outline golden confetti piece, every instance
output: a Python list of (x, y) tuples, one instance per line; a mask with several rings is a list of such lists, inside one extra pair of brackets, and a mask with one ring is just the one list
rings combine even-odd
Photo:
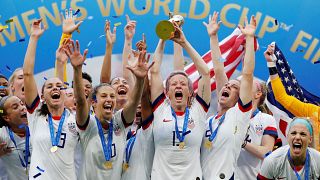
[(8, 29), (10, 27), (7, 25), (3, 26), (0, 26), (0, 29)]
[(121, 25), (123, 23), (119, 22), (117, 23), (115, 23), (114, 26), (116, 27)]

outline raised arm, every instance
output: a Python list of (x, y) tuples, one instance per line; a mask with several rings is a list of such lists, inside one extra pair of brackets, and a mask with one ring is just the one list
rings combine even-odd
[(89, 112), (89, 106), (86, 99), (84, 90), (83, 86), (82, 75), (82, 67), (87, 55), (88, 51), (87, 48), (81, 56), (80, 49), (80, 45), (77, 39), (76, 43), (75, 45), (73, 40), (72, 39), (69, 43), (64, 46), (64, 51), (69, 58), (73, 67), (74, 72), (73, 76), (74, 86), (74, 93), (77, 106), (76, 107), (76, 121), (78, 126), (84, 126), (88, 118)]
[(249, 24), (247, 19), (245, 19), (245, 27), (241, 26), (243, 25), (238, 25), (241, 31), (246, 37), (245, 54), (243, 64), (242, 76), (240, 86), (240, 94), (239, 96), (241, 100), (244, 105), (248, 103), (252, 100), (252, 93), (253, 79), (253, 75), (255, 64), (255, 59), (254, 42), (254, 38), (256, 27), (256, 21), (254, 16), (251, 16), (250, 24)]
[(55, 66), (56, 72), (55, 70), (56, 75), (61, 81), (66, 82), (67, 82), (67, 72), (66, 68), (67, 62), (68, 59), (65, 59), (66, 57), (65, 53), (61, 50), (64, 42), (72, 37), (72, 33), (77, 30), (78, 30), (83, 21), (79, 21), (77, 24), (75, 23), (77, 16), (78, 15), (73, 15), (73, 13), (72, 9), (68, 10), (68, 9), (65, 10), (65, 14), (64, 16), (62, 12), (60, 15), (62, 20), (62, 33), (61, 38), (59, 44), (58, 50), (56, 52), (56, 62)]
[(198, 71), (201, 76), (201, 78), (198, 83), (198, 94), (208, 105), (210, 102), (211, 98), (211, 94), (210, 73), (209, 69), (203, 59), (187, 40), (185, 37), (183, 32), (177, 24), (175, 22), (175, 27), (176, 31), (175, 35), (176, 36), (171, 39), (183, 47), (186, 51), (194, 63)]
[(148, 71), (152, 65), (152, 63), (148, 68), (148, 65), (146, 59), (145, 60), (146, 51), (143, 50), (139, 55), (138, 63), (133, 67), (131, 66), (127, 66), (128, 69), (135, 75), (136, 79), (136, 81), (132, 90), (132, 92), (129, 97), (128, 102), (125, 106), (123, 110), (123, 114), (126, 122), (127, 124), (131, 124), (133, 121), (135, 117), (137, 107), (140, 101), (142, 93), (144, 83), (144, 79), (147, 75)]
[(150, 86), (151, 92), (151, 101), (154, 102), (163, 92), (163, 82), (160, 69), (161, 69), (162, 60), (164, 51), (164, 47), (165, 41), (161, 39), (160, 38), (154, 54), (153, 60), (154, 64), (150, 70), (151, 78), (151, 88)]
[(301, 101), (293, 96), (288, 95), (282, 82), (277, 72), (276, 64), (275, 63), (272, 58), (273, 55), (274, 57), (274, 45), (270, 44), (268, 48), (264, 53), (265, 58), (267, 62), (269, 69), (270, 76), (273, 93), (277, 101), (289, 111), (296, 116), (305, 117), (311, 117), (311, 119), (315, 120), (320, 121), (320, 107), (316, 105), (310, 103), (306, 103)]
[(133, 87), (134, 81), (134, 75), (126, 68), (129, 63), (129, 61), (133, 61), (134, 59), (132, 52), (132, 40), (135, 33), (136, 23), (136, 21), (130, 20), (129, 16), (127, 14), (126, 17), (127, 23), (124, 29), (125, 36), (125, 40), (124, 45), (122, 57), (122, 65), (123, 77), (128, 81), (129, 87)]
[(177, 70), (184, 71), (184, 64), (183, 49), (180, 45), (174, 42), (173, 44), (174, 48), (174, 70)]
[(113, 28), (113, 32), (111, 34), (110, 25), (110, 21), (106, 21), (105, 26), (106, 45), (106, 48), (103, 63), (100, 76), (100, 83), (110, 83), (111, 77), (111, 61), (113, 45), (116, 41), (116, 27)]
[(37, 85), (34, 76), (34, 67), (35, 61), (36, 51), (38, 40), (41, 36), (45, 30), (45, 26), (44, 28), (41, 27), (41, 23), (42, 19), (38, 19), (38, 20), (33, 21), (31, 28), (29, 43), (27, 49), (24, 61), (23, 69), (24, 79), (25, 104), (30, 108), (32, 104), (38, 95)]
[(215, 76), (216, 88), (217, 86), (216, 91), (217, 95), (219, 95), (219, 93), (223, 86), (228, 82), (228, 78), (224, 71), (224, 63), (222, 60), (221, 52), (220, 51), (218, 37), (217, 33), (220, 27), (221, 21), (217, 22), (218, 16), (218, 12), (214, 12), (212, 17), (210, 14), (208, 24), (204, 22), (202, 23), (206, 26), (208, 34), (210, 38), (211, 55), (212, 59)]

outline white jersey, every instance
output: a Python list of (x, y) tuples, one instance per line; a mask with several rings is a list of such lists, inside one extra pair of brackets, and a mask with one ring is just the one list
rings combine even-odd
[[(151, 176), (151, 179), (156, 180), (170, 179), (174, 180), (175, 179), (194, 180), (198, 178), (202, 179), (202, 172), (200, 162), (200, 150), (202, 138), (205, 132), (205, 124), (208, 105), (197, 95), (192, 104), (189, 110), (189, 114), (187, 132), (190, 131), (185, 137), (184, 141), (186, 146), (182, 149), (178, 148), (180, 143), (176, 136), (175, 127), (175, 119), (171, 112), (170, 100), (166, 98), (164, 94), (161, 94), (155, 101), (153, 104), (154, 118), (152, 125), (152, 131), (154, 138), (155, 148), (155, 152)], [(176, 111), (179, 132), (181, 132), (184, 124), (184, 113), (178, 114)]]
[(8, 180), (8, 175), (5, 168), (4, 163), (0, 157), (0, 180)]
[[(154, 144), (153, 137), (151, 137), (146, 134), (149, 127), (151, 130), (151, 126), (146, 126), (147, 122), (153, 121), (153, 115), (144, 121), (143, 120), (142, 128), (138, 129), (136, 133), (136, 139), (132, 149), (132, 152), (129, 161), (129, 168), (126, 170), (124, 170), (122, 175), (121, 180), (150, 180), (153, 160), (154, 154)], [(124, 153), (124, 162), (126, 157)]]
[[(252, 104), (251, 102), (246, 105), (242, 105), (240, 98), (239, 102), (233, 107), (228, 110), (225, 115), (225, 118), (218, 130), (218, 132), (215, 138), (212, 142), (212, 146), (209, 150), (205, 147), (205, 143), (211, 134), (209, 128), (209, 121), (212, 117), (208, 118), (206, 126), (206, 132), (202, 142), (201, 151), (201, 162), (203, 173), (203, 177), (205, 180), (228, 179), (233, 179), (237, 161), (241, 150), (241, 146), (244, 141), (246, 133), (248, 128), (251, 115)], [(213, 131), (217, 128), (219, 120), (214, 118), (212, 123), (212, 127)]]
[[(261, 145), (262, 139), (264, 135), (268, 135), (273, 137), (277, 140), (277, 135), (276, 122), (273, 116), (263, 113), (259, 111), (252, 119), (251, 117), (249, 128), (246, 136), (246, 140), (248, 143), (252, 143), (257, 145)], [(257, 176), (259, 172), (262, 160), (257, 157), (244, 149), (242, 149), (239, 156), (237, 163), (236, 171), (235, 175), (235, 179), (256, 179)]]
[[(268, 156), (265, 158), (262, 164), (260, 172), (257, 179), (277, 179), (296, 180), (297, 178), (292, 167), (291, 167), (290, 163), (288, 159), (287, 153), (290, 147), (289, 144), (278, 149), (273, 152)], [(312, 148), (308, 148), (310, 156), (310, 157), (309, 180), (315, 180), (320, 179), (320, 152), (319, 152)], [(305, 180), (305, 167), (306, 169), (305, 165), (302, 169), (298, 170), (298, 171), (299, 176), (300, 174), (301, 180)]]
[[(90, 116), (90, 118), (87, 127), (84, 129), (80, 130), (80, 142), (84, 152), (84, 155), (82, 167), (82, 174), (80, 179), (85, 180), (98, 180), (113, 179), (118, 180), (121, 178), (123, 157), (123, 153), (125, 148), (126, 138), (124, 120), (122, 116), (122, 110), (118, 110), (113, 116), (113, 134), (111, 159), (112, 165), (112, 169), (105, 169), (104, 163), (106, 162), (100, 138), (97, 124), (94, 116)], [(104, 134), (106, 145), (108, 142), (108, 130)]]
[[(14, 144), (10, 137), (7, 127), (2, 127), (0, 130), (0, 142), (5, 142), (7, 145), (7, 147), (13, 147), (13, 151), (10, 153), (0, 157), (3, 163), (3, 167), (4, 167), (3, 171), (7, 173), (7, 178), (10, 180), (24, 180), (28, 179), (28, 177), (26, 173), (26, 169), (22, 166), (19, 156), (20, 156), (24, 163), (25, 151), (25, 146), (26, 140), (25, 142), (25, 137), (20, 137), (14, 133), (13, 132), (14, 139), (16, 143), (18, 149), (16, 149)], [(30, 157), (29, 155), (28, 162), (28, 166), (30, 162)], [(32, 149), (30, 145), (30, 153)]]
[[(70, 180), (76, 179), (74, 160), (74, 156), (75, 148), (77, 144), (79, 136), (76, 126), (75, 116), (65, 109), (65, 120), (63, 125), (59, 143), (58, 144), (58, 150), (52, 154), (50, 150), (52, 146), (51, 140), (48, 120), (47, 116), (41, 116), (36, 109), (40, 108), (39, 101), (39, 97), (35, 100), (34, 107), (28, 107), (28, 120), (31, 137), (31, 143), (33, 147), (32, 152), (31, 162), (29, 175), (29, 179), (40, 179), (48, 180), (52, 179), (54, 180), (58, 179), (61, 180), (66, 179)], [(54, 135), (56, 135), (60, 121), (53, 118)]]

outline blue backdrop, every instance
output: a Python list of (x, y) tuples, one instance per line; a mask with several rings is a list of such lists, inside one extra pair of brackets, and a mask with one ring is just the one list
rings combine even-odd
[[(29, 36), (30, 22), (41, 16), (48, 28), (41, 38), (37, 51), (36, 73), (54, 67), (55, 51), (58, 45), (61, 33), (61, 20), (59, 15), (65, 8), (80, 9), (80, 19), (85, 20), (80, 28), (80, 34), (74, 33), (73, 38), (79, 40), (83, 50), (89, 44), (89, 56), (100, 56), (104, 54), (105, 46), (105, 39), (98, 37), (104, 33), (104, 22), (107, 18), (113, 23), (122, 23), (117, 30), (117, 41), (113, 50), (113, 54), (121, 54), (124, 40), (123, 29), (126, 22), (125, 13), (138, 22), (134, 42), (140, 40), (142, 32), (146, 34), (149, 51), (153, 51), (158, 41), (155, 32), (155, 27), (158, 21), (167, 19), (169, 11), (185, 16), (183, 29), (188, 39), (201, 55), (209, 51), (209, 39), (205, 28), (201, 22), (207, 21), (209, 14), (216, 10), (221, 13), (222, 26), (219, 34), (220, 40), (229, 35), (245, 15), (255, 15), (258, 21), (257, 34), (259, 41), (260, 49), (256, 54), (256, 64), (255, 75), (260, 78), (266, 80), (268, 75), (263, 53), (270, 42), (275, 41), (285, 54), (300, 84), (312, 93), (320, 96), (320, 84), (317, 76), (320, 74), (320, 64), (313, 64), (313, 62), (318, 61), (320, 56), (319, 34), (320, 24), (318, 19), (320, 15), (320, 1), (308, 0), (284, 0), (280, 1), (272, 0), (248, 0), (244, 1), (226, 0), (222, 1), (214, 0), (76, 0), (72, 1), (68, 0), (59, 1), (49, 0), (0, 0), (0, 25), (5, 25), (6, 20), (13, 19), (8, 28), (0, 34), (0, 47), (1, 59), (0, 72), (8, 76), (10, 72), (6, 66), (12, 70), (22, 65)], [(166, 49), (166, 54), (172, 54), (172, 46), (168, 45)]]

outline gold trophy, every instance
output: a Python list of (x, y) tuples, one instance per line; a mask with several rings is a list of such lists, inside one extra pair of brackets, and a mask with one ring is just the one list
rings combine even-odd
[(156, 33), (159, 38), (165, 40), (167, 40), (174, 36), (175, 30), (175, 28), (173, 22), (176, 22), (179, 26), (180, 28), (184, 23), (184, 18), (180, 15), (173, 15), (170, 11), (169, 16), (170, 20), (163, 20), (158, 23), (156, 27)]

